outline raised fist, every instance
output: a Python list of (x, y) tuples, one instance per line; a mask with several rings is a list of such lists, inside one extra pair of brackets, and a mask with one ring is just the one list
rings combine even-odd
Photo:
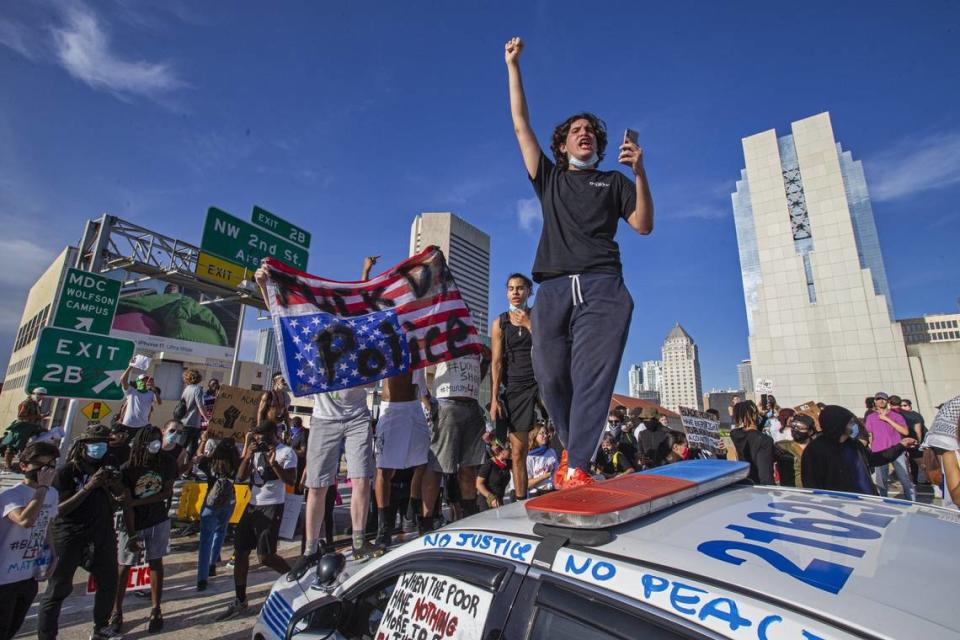
[(505, 62), (509, 64), (518, 62), (520, 54), (524, 46), (522, 39), (518, 37), (513, 37), (505, 44)]

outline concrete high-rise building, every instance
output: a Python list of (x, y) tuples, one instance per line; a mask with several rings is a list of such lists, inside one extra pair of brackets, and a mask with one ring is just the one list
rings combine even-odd
[(745, 392), (752, 393), (754, 389), (754, 385), (751, 362), (748, 358), (738, 363), (737, 370), (739, 388)]
[(932, 314), (916, 318), (903, 319), (899, 320), (905, 343), (908, 345), (922, 343), (960, 341), (960, 314)]
[(259, 330), (257, 348), (255, 358), (256, 362), (263, 364), (270, 377), (273, 373), (281, 370), (279, 356), (276, 344), (274, 328), (263, 328)]
[(746, 167), (732, 196), (749, 330), (749, 343), (753, 377), (771, 380), (780, 406), (791, 406), (813, 399), (859, 410), (864, 397), (882, 389), (890, 393), (911, 394), (914, 388), (900, 328), (894, 323), (890, 295), (862, 165), (836, 142), (828, 112), (792, 123), (792, 134), (779, 137), (773, 129), (742, 139)]
[(678, 411), (679, 406), (702, 410), (702, 392), (701, 375), (697, 347), (690, 335), (677, 323), (667, 336), (662, 347), (662, 363), (661, 404), (672, 411)]
[(480, 334), (486, 335), (488, 330), (489, 309), (490, 239), (488, 235), (452, 213), (424, 213), (416, 216), (411, 226), (410, 245), (410, 256), (418, 253), (430, 245), (435, 245), (441, 248), (459, 289), (470, 311), (475, 327)]
[(640, 393), (643, 389), (642, 385), (643, 381), (642, 368), (636, 364), (630, 366), (628, 378), (629, 378), (629, 394), (631, 397), (638, 398)]
[(642, 371), (642, 391), (660, 393), (662, 385), (662, 360), (651, 360), (649, 361), (643, 361), (641, 365)]

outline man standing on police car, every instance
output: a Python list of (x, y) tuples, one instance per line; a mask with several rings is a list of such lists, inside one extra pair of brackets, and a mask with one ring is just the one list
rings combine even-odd
[(526, 170), (542, 206), (543, 227), (532, 275), (540, 285), (532, 320), (534, 370), (547, 409), (569, 454), (557, 474), (556, 483), (568, 488), (592, 483), (589, 464), (604, 425), (628, 332), (633, 306), (632, 299), (623, 282), (619, 248), (614, 238), (621, 217), (639, 234), (646, 235), (653, 231), (653, 204), (644, 169), (642, 150), (625, 136), (619, 150), (619, 162), (631, 168), (633, 181), (617, 171), (599, 171), (608, 138), (602, 121), (591, 113), (574, 114), (554, 130), (551, 145), (554, 161), (545, 157), (531, 126), (518, 63), (524, 44), (520, 38), (512, 38), (505, 46), (512, 120)]

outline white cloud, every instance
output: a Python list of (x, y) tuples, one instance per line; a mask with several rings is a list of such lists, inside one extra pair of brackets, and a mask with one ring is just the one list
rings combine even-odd
[(535, 198), (517, 200), (517, 217), (519, 226), (525, 231), (530, 232), (536, 232), (542, 224), (542, 211), (539, 199)]
[(94, 14), (78, 7), (67, 10), (65, 25), (53, 30), (55, 53), (58, 62), (74, 77), (97, 89), (104, 89), (120, 96), (140, 95), (155, 98), (184, 86), (175, 71), (167, 64), (122, 59), (110, 49), (110, 38)]
[(38, 47), (33, 33), (25, 26), (6, 20), (0, 20), (0, 44), (1, 44), (15, 51), (21, 55), (31, 60), (35, 60), (39, 55)]
[(902, 141), (864, 161), (865, 169), (872, 198), (877, 201), (893, 200), (912, 194), (946, 187), (960, 183), (960, 131), (940, 133)]

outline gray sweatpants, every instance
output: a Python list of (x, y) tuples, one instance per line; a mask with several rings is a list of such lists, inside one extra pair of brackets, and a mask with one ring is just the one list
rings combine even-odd
[(559, 438), (568, 451), (568, 465), (589, 471), (590, 462), (606, 420), (627, 337), (634, 304), (621, 276), (615, 274), (587, 273), (576, 276), (562, 276), (540, 283), (532, 313), (533, 366), (546, 408), (557, 429)]

